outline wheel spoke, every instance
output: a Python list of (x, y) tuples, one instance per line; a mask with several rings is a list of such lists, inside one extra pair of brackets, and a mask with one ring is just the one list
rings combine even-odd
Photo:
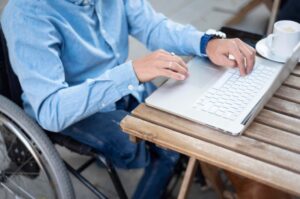
[(51, 198), (74, 198), (73, 191), (70, 180), (64, 172), (66, 172), (63, 163), (59, 158), (59, 154), (55, 150), (51, 143), (40, 128), (20, 109), (8, 100), (1, 96), (0, 97), (0, 198), (15, 199)]
[(12, 188), (17, 188), (14, 190), (19, 190), (21, 196), (27, 199), (27, 198), (30, 199), (35, 199), (35, 197), (30, 194), (26, 191), (20, 186), (10, 179), (7, 180), (8, 184), (10, 184)]
[(13, 185), (7, 182), (6, 183), (0, 182), (1, 186), (5, 189), (12, 195), (17, 199), (34, 199), (36, 198), (32, 196), (23, 190), (21, 187)]
[(33, 157), (28, 158), (26, 161), (25, 161), (17, 168), (16, 169), (16, 170), (12, 172), (12, 175), (14, 175), (18, 173), (23, 167), (33, 159)]

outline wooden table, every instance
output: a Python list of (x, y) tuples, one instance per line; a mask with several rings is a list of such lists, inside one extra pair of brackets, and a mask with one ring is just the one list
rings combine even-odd
[(163, 147), (171, 149), (191, 157), (188, 168), (189, 172), (185, 175), (184, 182), (185, 186), (181, 190), (184, 194), (179, 198), (185, 198), (186, 186), (190, 183), (193, 172), (194, 165), (196, 159), (238, 174), (259, 182), (295, 195), (300, 196), (300, 65), (298, 65), (294, 71), (274, 95), (254, 121), (242, 136), (236, 137), (224, 134), (207, 127), (150, 107), (143, 104), (139, 105), (130, 115), (124, 118), (121, 124), (122, 129), (133, 137), (149, 141)]

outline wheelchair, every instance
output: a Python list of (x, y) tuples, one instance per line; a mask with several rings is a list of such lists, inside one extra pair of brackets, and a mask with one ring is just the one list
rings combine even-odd
[[(0, 48), (0, 198), (15, 199), (71, 199), (76, 198), (68, 172), (72, 173), (76, 178), (99, 198), (104, 199), (108, 197), (100, 191), (81, 174), (86, 169), (93, 163), (97, 161), (103, 165), (110, 177), (116, 190), (118, 197), (122, 199), (127, 199), (127, 196), (116, 171), (109, 159), (89, 146), (78, 142), (69, 137), (59, 133), (45, 132), (37, 123), (27, 116), (21, 108), (21, 89), (17, 78), (14, 74), (9, 63), (8, 54), (4, 36), (2, 32), (0, 23), (0, 39), (1, 43)], [(88, 156), (91, 158), (77, 169), (74, 168), (66, 162), (62, 160), (53, 144), (57, 144), (67, 148), (73, 152)]]

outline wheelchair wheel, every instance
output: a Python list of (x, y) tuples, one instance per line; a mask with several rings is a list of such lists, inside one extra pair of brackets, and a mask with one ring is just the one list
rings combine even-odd
[(17, 199), (71, 199), (75, 198), (72, 186), (67, 172), (63, 163), (53, 145), (45, 134), (38, 125), (27, 116), (22, 109), (4, 97), (0, 95), (0, 198)]

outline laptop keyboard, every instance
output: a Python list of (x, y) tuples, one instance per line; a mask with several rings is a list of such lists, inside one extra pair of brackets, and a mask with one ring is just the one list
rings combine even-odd
[(248, 75), (244, 77), (240, 76), (238, 69), (230, 69), (217, 81), (213, 87), (208, 90), (193, 104), (193, 108), (197, 110), (201, 110), (230, 120), (235, 120), (239, 115), (255, 97), (264, 86), (264, 83), (274, 75), (274, 69), (270, 67), (262, 65), (256, 64), (252, 72)]

